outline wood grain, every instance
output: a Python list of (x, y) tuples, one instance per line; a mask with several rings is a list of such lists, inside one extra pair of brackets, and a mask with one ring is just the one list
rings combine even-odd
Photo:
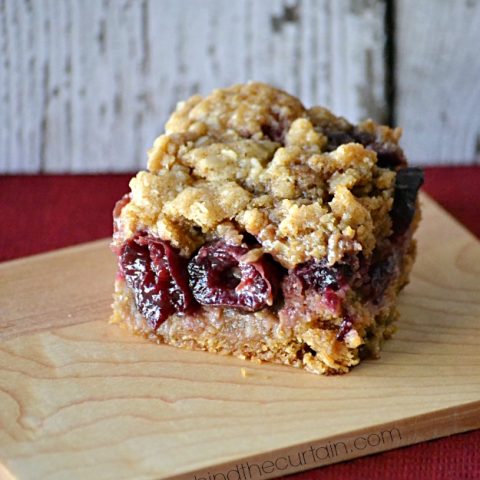
[[(260, 477), (253, 466), (251, 478), (268, 478), (480, 427), (480, 243), (427, 197), (423, 195), (424, 219), (419, 232), (419, 255), (411, 283), (401, 297), (400, 331), (387, 343), (379, 361), (366, 361), (346, 376), (320, 377), (288, 367), (243, 362), (237, 359), (155, 345), (107, 323), (115, 263), (105, 240), (0, 265), (0, 477), (22, 479), (156, 479), (165, 478), (200, 479), (216, 472), (218, 480), (236, 465), (257, 464), (267, 469)], [(284, 467), (283, 457), (295, 458), (313, 445), (317, 450), (316, 463), (308, 462), (288, 469), (271, 471), (270, 461)]]
[(299, 95), (307, 105), (322, 103), (355, 120), (369, 115), (382, 120), (387, 112), (384, 97), (383, 30), (384, 2), (380, 0), (363, 1), (339, 0), (272, 0), (268, 1), (228, 0), (228, 9), (224, 0), (144, 0), (140, 1), (52, 0), (0, 0), (0, 172), (61, 172), (132, 171), (144, 167), (146, 160), (145, 150), (150, 147), (176, 103), (197, 92), (205, 94), (215, 88), (253, 79), (270, 82)]
[(480, 90), (479, 86), (480, 64), (478, 57), (480, 41), (480, 0), (457, 0), (427, 1), (403, 0), (396, 2), (397, 98), (396, 105), (397, 123), (404, 128), (403, 144), (411, 159), (418, 163), (458, 164), (480, 162)]

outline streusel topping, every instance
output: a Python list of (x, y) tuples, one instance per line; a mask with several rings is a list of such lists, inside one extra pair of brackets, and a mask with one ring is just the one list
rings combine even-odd
[(130, 181), (131, 199), (120, 213), (118, 242), (124, 241), (138, 231), (148, 231), (154, 236), (169, 241), (188, 258), (201, 245), (228, 232), (229, 239), (240, 243), (244, 232), (257, 237), (262, 249), (288, 269), (313, 258), (326, 258), (331, 265), (350, 253), (361, 252), (368, 258), (377, 243), (391, 234), (391, 220), (388, 214), (392, 207), (396, 172), (382, 164), (391, 152), (401, 157), (402, 153), (398, 146), (400, 130), (377, 125), (370, 119), (356, 126), (320, 107), (305, 109), (299, 100), (282, 91), (261, 83), (249, 83), (217, 90), (205, 98), (195, 96), (179, 104), (166, 125), (166, 133), (158, 137), (149, 153), (148, 170), (140, 172)]

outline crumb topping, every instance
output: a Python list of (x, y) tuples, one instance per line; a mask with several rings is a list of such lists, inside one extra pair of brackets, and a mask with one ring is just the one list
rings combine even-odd
[(393, 153), (403, 158), (398, 142), (401, 132), (368, 120), (355, 126), (319, 106), (306, 110), (298, 99), (276, 88), (260, 83), (247, 83), (216, 91), (204, 98), (197, 95), (179, 104), (166, 125), (165, 133), (157, 138), (148, 155), (148, 170), (139, 172), (130, 182), (130, 202), (122, 208), (117, 223), (119, 230), (114, 241), (121, 243), (139, 231), (147, 231), (161, 239), (170, 241), (185, 256), (190, 256), (205, 242), (224, 233), (240, 244), (244, 232), (255, 236), (264, 251), (285, 267), (290, 268), (314, 258), (326, 258), (329, 264), (339, 261), (346, 255), (359, 252), (368, 257), (378, 243), (391, 234), (392, 225), (389, 213), (392, 208), (396, 172), (381, 163)]

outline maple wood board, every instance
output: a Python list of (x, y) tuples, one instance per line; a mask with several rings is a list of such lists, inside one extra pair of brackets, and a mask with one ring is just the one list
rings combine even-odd
[(399, 331), (385, 346), (380, 360), (367, 360), (347, 375), (322, 377), (289, 367), (253, 363), (219, 355), (186, 351), (150, 343), (108, 323), (116, 260), (104, 240), (0, 265), (0, 479), (155, 479), (170, 478), (218, 480), (269, 478), (480, 427), (480, 243), (428, 197), (422, 196), (424, 218), (418, 233), (419, 253), (410, 284), (401, 295)]

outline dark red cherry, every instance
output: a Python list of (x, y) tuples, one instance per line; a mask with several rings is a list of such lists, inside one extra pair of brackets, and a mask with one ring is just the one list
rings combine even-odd
[(389, 145), (385, 144), (373, 143), (366, 146), (367, 149), (375, 151), (377, 154), (377, 165), (382, 168), (387, 168), (391, 170), (396, 170), (405, 167), (407, 163), (406, 159), (401, 148), (394, 144)]
[(281, 123), (275, 121), (261, 126), (261, 130), (264, 136), (271, 140), (271, 141), (276, 142), (283, 144), (285, 139), (285, 135), (286, 129), (285, 125)]
[(231, 307), (250, 312), (257, 311), (273, 304), (281, 274), (271, 258), (265, 255), (261, 256), (258, 260), (251, 262), (243, 260), (244, 256), (253, 248), (244, 244), (240, 245), (233, 245), (221, 240), (203, 246), (195, 257), (189, 262), (188, 268), (191, 289), (196, 300), (203, 305), (214, 306)]
[(125, 242), (120, 252), (119, 263), (128, 287), (133, 291), (136, 305), (141, 314), (146, 318), (149, 326), (155, 329), (171, 315), (177, 312), (185, 312), (193, 310), (197, 305), (188, 287), (187, 262), (168, 242), (147, 236), (144, 232)]
[(352, 269), (349, 265), (345, 263), (328, 266), (324, 258), (321, 260), (311, 260), (295, 268), (294, 273), (301, 281), (304, 289), (312, 288), (318, 291), (324, 291), (327, 289), (335, 291), (338, 290), (347, 284), (352, 274)]

